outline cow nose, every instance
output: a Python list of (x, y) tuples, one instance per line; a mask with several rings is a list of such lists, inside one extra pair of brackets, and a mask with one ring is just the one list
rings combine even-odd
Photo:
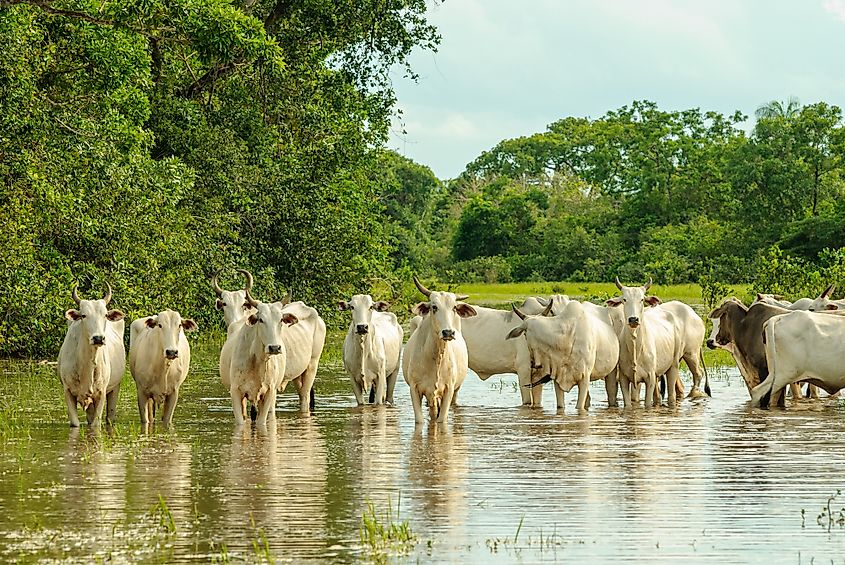
[(281, 345), (268, 345), (268, 353), (272, 355), (279, 354), (281, 351)]
[(104, 345), (104, 336), (100, 335), (96, 335), (92, 336), (92, 344), (96, 346), (100, 346)]
[(169, 349), (165, 350), (165, 355), (167, 359), (174, 359), (178, 357), (178, 350), (172, 349)]
[(634, 326), (638, 325), (639, 323), (639, 318), (637, 317), (629, 317), (628, 320), (628, 324)]
[(359, 334), (367, 334), (368, 332), (368, 325), (366, 324), (357, 324), (356, 327), (356, 333)]
[(441, 331), (441, 336), (443, 340), (448, 341), (453, 340), (455, 336), (455, 331), (451, 329), (445, 329)]
[(710, 349), (716, 349), (715, 341), (712, 339), (708, 339), (706, 342), (707, 347)]

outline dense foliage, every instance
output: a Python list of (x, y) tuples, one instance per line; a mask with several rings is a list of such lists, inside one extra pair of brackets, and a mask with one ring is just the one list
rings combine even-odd
[[(724, 283), (753, 282), (755, 289), (797, 295), (817, 294), (828, 279), (845, 285), (845, 273), (839, 274), (841, 247), (845, 246), (845, 208), (843, 204), (845, 139), (840, 108), (823, 103), (799, 106), (792, 99), (788, 106), (775, 102), (762, 106), (752, 129), (746, 133), (746, 117), (738, 113), (729, 116), (700, 110), (664, 111), (651, 102), (639, 101), (595, 119), (566, 118), (551, 124), (544, 133), (503, 141), (471, 162), (461, 176), (440, 189), (441, 213), (447, 214), (428, 230), (436, 245), (426, 261), (442, 279), (496, 282), (531, 280), (611, 281), (617, 275), (628, 281), (641, 281), (652, 275), (660, 283), (719, 281)], [(796, 273), (806, 273), (799, 282)]]
[(224, 267), (223, 286), (241, 285), (233, 271), (235, 266), (249, 267), (256, 275), (256, 296), (276, 300), (288, 289), (297, 298), (324, 306), (390, 271), (388, 229), (380, 221), (380, 147), (385, 140), (395, 100), (388, 76), (389, 69), (407, 68), (407, 59), (413, 48), (436, 48), (438, 33), (425, 21), (425, 0), (365, 0), (326, 2), (319, 0), (102, 0), (0, 0), (0, 250), (0, 354), (27, 355), (56, 352), (63, 334), (63, 311), (71, 306), (70, 290), (78, 280), (84, 295), (102, 295), (107, 281), (116, 288), (113, 304), (131, 317), (172, 307), (196, 318), (204, 328), (220, 324), (208, 282), (211, 274)]

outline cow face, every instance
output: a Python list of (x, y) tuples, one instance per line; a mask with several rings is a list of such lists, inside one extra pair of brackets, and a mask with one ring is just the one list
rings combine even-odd
[(294, 314), (284, 312), (281, 303), (269, 303), (253, 302), (255, 310), (246, 320), (246, 324), (254, 328), (256, 337), (260, 344), (263, 351), (266, 355), (276, 355), (285, 353), (281, 335), (283, 324), (289, 326), (297, 323), (298, 319)]
[(160, 332), (161, 336), (162, 353), (165, 358), (169, 360), (173, 360), (177, 358), (179, 354), (179, 342), (182, 331), (194, 331), (199, 328), (196, 323), (191, 319), (182, 319), (179, 313), (171, 310), (165, 310), (157, 315), (147, 318), (145, 321), (146, 326)]
[(373, 311), (384, 312), (388, 310), (389, 304), (383, 301), (374, 302), (370, 295), (354, 295), (348, 302), (344, 301), (339, 302), (339, 311), (352, 311), (352, 326), (357, 335), (364, 336), (370, 332), (372, 315)]
[(744, 305), (735, 298), (729, 298), (718, 307), (708, 314), (713, 326), (711, 333), (706, 342), (708, 348), (713, 349), (720, 348), (727, 349), (729, 345), (734, 339), (732, 332), (735, 322), (738, 322), (737, 315), (744, 315), (747, 311)]
[(116, 310), (108, 310), (105, 299), (98, 300), (79, 300), (78, 309), (66, 310), (65, 317), (73, 324), (81, 324), (83, 336), (91, 346), (98, 347), (105, 345), (108, 321), (116, 322), (124, 318), (123, 312)]
[(645, 285), (636, 287), (628, 287), (621, 284), (617, 277), (616, 284), (622, 293), (621, 297), (612, 298), (606, 301), (606, 304), (611, 307), (623, 307), (624, 311), (623, 319), (632, 330), (638, 328), (643, 318), (643, 311), (646, 306), (654, 306), (661, 303), (660, 299), (655, 296), (647, 296), (646, 293), (652, 283), (651, 278)]
[(461, 318), (474, 317), (477, 313), (473, 307), (457, 300), (457, 296), (450, 292), (430, 291), (428, 302), (421, 302), (412, 309), (413, 313), (422, 316), (430, 316), (432, 320), (432, 325), (442, 340), (447, 341), (453, 340), (461, 328)]
[(246, 294), (244, 290), (232, 291), (224, 291), (221, 292), (216, 301), (216, 308), (223, 311), (225, 321), (228, 325), (254, 313), (255, 310), (249, 304), (246, 299)]

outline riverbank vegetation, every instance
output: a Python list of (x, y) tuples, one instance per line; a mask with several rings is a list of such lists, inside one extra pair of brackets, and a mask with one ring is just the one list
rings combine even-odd
[(728, 115), (699, 109), (667, 110), (640, 100), (594, 119), (565, 116), (537, 135), (505, 140), (473, 160), (456, 180), (441, 181), (426, 167), (384, 149), (391, 120), (398, 116), (389, 72), (414, 73), (407, 63), (413, 50), (436, 50), (440, 35), (427, 20), (424, 0), (340, 2), (286, 1), (111, 2), (7, 0), (0, 7), (0, 207), (0, 356), (55, 355), (63, 337), (70, 290), (78, 281), (84, 296), (102, 296), (107, 281), (114, 287), (115, 305), (132, 318), (170, 307), (194, 317), (203, 329), (222, 327), (207, 281), (220, 268), (223, 287), (241, 286), (233, 268), (246, 266), (255, 274), (257, 297), (273, 301), (287, 292), (318, 307), (335, 329), (346, 323), (333, 307), (338, 297), (366, 290), (404, 306), (416, 299), (410, 276), (417, 272), (433, 287), (475, 282), (612, 281), (615, 275), (630, 283), (653, 277), (658, 284), (699, 283), (711, 299), (747, 282), (747, 290), (812, 296), (830, 281), (845, 286), (845, 218), (843, 174), (845, 147), (840, 108), (822, 102), (763, 105), (753, 123), (739, 113)]

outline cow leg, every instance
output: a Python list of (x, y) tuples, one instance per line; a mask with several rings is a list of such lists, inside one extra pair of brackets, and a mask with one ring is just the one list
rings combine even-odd
[(410, 388), (412, 404), (414, 412), (415, 418), (415, 422), (419, 424), (424, 421), (423, 416), (421, 402), (421, 396), (416, 386), (412, 385), (411, 384)]
[(447, 422), (449, 411), (451, 407), (454, 395), (456, 391), (452, 386), (447, 385), (444, 392), (440, 407), (439, 413), (436, 421), (439, 423)]
[(639, 404), (640, 388), (640, 383), (637, 383), (633, 378), (630, 382), (630, 396), (632, 404)]
[(687, 397), (688, 398), (699, 398), (705, 396), (701, 389), (701, 382), (703, 375), (700, 359), (698, 352), (694, 352), (683, 357), (684, 360), (693, 377), (693, 385)]
[(394, 405), (394, 390), (398, 374), (398, 369), (386, 377), (386, 403), (392, 406)]
[(148, 398), (140, 391), (138, 391), (138, 397), (137, 399), (141, 425), (144, 426), (150, 423), (150, 420), (148, 414)]
[(807, 397), (813, 399), (819, 399), (819, 390), (817, 386), (812, 384), (808, 384)]
[(169, 426), (171, 424), (173, 415), (178, 399), (179, 394), (179, 390), (175, 389), (171, 394), (166, 396), (163, 409), (163, 416), (162, 421), (165, 426)]
[(586, 401), (585, 408), (589, 409), (591, 406), (591, 394), (589, 388), (589, 382), (588, 380), (588, 385), (586, 397)]
[(458, 399), (458, 393), (460, 389), (460, 385), (454, 389), (452, 396), (451, 405), (451, 407), (455, 407), (458, 406), (457, 397)]
[(576, 406), (579, 411), (585, 411), (589, 387), (589, 375), (583, 375), (578, 384), (578, 398)]
[(565, 392), (561, 386), (556, 382), (558, 381), (553, 381), (554, 385), (555, 392), (556, 398), (556, 405), (558, 410), (564, 410), (565, 406)]
[(276, 397), (277, 391), (275, 387), (271, 387), (267, 394), (262, 398), (256, 422), (263, 425), (267, 424), (271, 410), (275, 414)]
[(120, 385), (118, 385), (110, 392), (106, 393), (106, 411), (107, 423), (114, 424), (116, 420), (116, 413), (117, 405), (119, 394)]
[(607, 395), (608, 407), (618, 407), (618, 399), (617, 399), (619, 384), (617, 375), (619, 374), (615, 368), (604, 380)]
[(386, 394), (386, 382), (385, 369), (383, 365), (379, 368), (379, 372), (376, 378), (375, 386), (376, 388), (375, 393), (374, 404), (378, 405), (382, 405), (384, 403)]
[(365, 401), (363, 393), (363, 379), (352, 378), (353, 391), (356, 399), (357, 405), (360, 406), (364, 405)]
[(88, 410), (86, 411), (88, 415), (88, 422), (91, 427), (96, 426), (100, 423), (107, 402), (105, 394), (101, 394), (95, 403), (89, 406)]
[(245, 423), (246, 407), (246, 399), (240, 392), (233, 388), (230, 392), (232, 401), (233, 411), (236, 425), (242, 425)]
[(654, 395), (656, 388), (656, 375), (649, 375), (646, 381), (646, 391), (645, 395), (644, 404), (645, 408), (651, 408), (654, 404)]
[(795, 402), (802, 398), (802, 395), (799, 383), (790, 383), (789, 387), (790, 391), (792, 397)]
[(676, 384), (680, 377), (678, 369), (678, 366), (673, 364), (667, 372), (666, 375), (667, 402), (670, 407), (674, 407), (677, 402), (677, 393)]
[(300, 414), (306, 414), (310, 413), (310, 397), (314, 381), (313, 376), (309, 381), (307, 371), (300, 378), (301, 384), (298, 391), (300, 403)]
[(64, 394), (68, 415), (70, 427), (77, 428), (80, 426), (77, 410), (77, 402), (75, 397), (66, 387), (64, 390)]
[(618, 381), (621, 386), (621, 390), (623, 398), (623, 403), (625, 407), (630, 407), (632, 402), (631, 397), (631, 383), (626, 375), (621, 372), (617, 372), (619, 379)]

